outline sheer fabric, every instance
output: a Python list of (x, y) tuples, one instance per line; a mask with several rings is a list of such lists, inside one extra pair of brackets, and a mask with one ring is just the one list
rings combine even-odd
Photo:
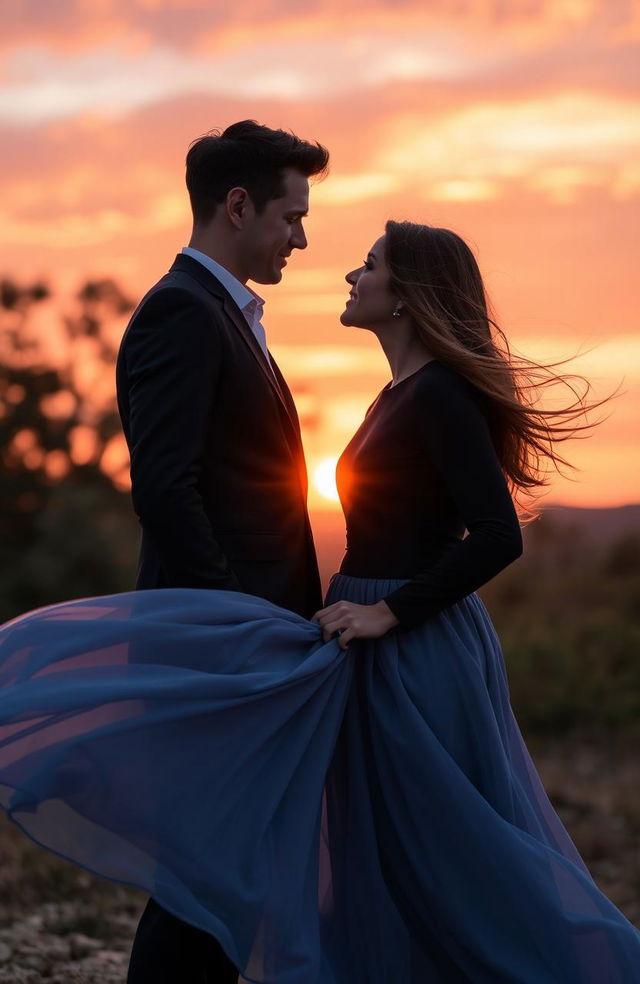
[[(48, 607), (9, 623), (0, 631), (0, 777), (2, 806), (36, 842), (106, 878), (137, 886), (181, 918), (215, 935), (247, 981), (257, 984), (543, 984), (629, 984), (640, 979), (640, 934), (597, 889), (545, 794), (512, 715), (501, 651), (483, 605), (473, 595), (414, 629), (391, 632), (378, 641), (352, 643), (345, 655), (334, 640), (323, 645), (317, 625), (260, 599), (238, 593), (172, 589), (89, 599)], [(327, 599), (373, 603), (403, 583), (335, 575)]]

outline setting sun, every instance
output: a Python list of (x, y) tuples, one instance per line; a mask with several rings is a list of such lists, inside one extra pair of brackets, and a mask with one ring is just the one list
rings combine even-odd
[[(327, 179), (313, 182), (305, 226), (308, 249), (294, 249), (280, 283), (260, 285), (267, 342), (295, 398), (307, 457), (310, 508), (340, 513), (329, 458), (347, 445), (389, 376), (388, 362), (371, 333), (340, 322), (347, 294), (345, 274), (360, 263), (390, 217), (450, 228), (472, 244), (497, 314), (513, 351), (546, 363), (581, 356), (574, 369), (592, 381), (596, 400), (624, 386), (607, 419), (588, 440), (567, 444), (567, 459), (579, 469), (573, 476), (550, 475), (549, 501), (584, 507), (611, 507), (637, 502), (640, 483), (637, 424), (640, 413), (640, 344), (636, 242), (640, 217), (640, 95), (635, 73), (640, 25), (633, 1), (541, 0), (537, 3), (418, 3), (387, 0), (340, 9), (333, 2), (277, 4), (241, 1), (229, 6), (164, 0), (86, 0), (81, 4), (58, 4), (50, 21), (36, 13), (47, 4), (21, 3), (3, 36), (6, 71), (0, 79), (1, 207), (0, 276), (29, 291), (38, 279), (49, 293), (29, 306), (29, 330), (55, 366), (74, 356), (78, 385), (102, 403), (114, 397), (113, 368), (100, 360), (98, 337), (68, 339), (65, 324), (76, 312), (78, 290), (87, 282), (109, 281), (111, 293), (135, 304), (164, 273), (190, 237), (191, 213), (184, 175), (184, 154), (197, 136), (247, 118), (321, 142), (332, 154)], [(106, 448), (92, 440), (90, 422), (78, 418), (72, 446), (72, 467), (92, 467)], [(115, 443), (101, 465), (123, 491), (129, 484), (127, 464)], [(111, 348), (119, 345), (131, 312), (117, 304), (105, 325)], [(42, 412), (63, 423), (70, 393), (42, 395)], [(25, 312), (18, 306), (4, 311), (10, 331), (27, 331)], [(89, 299), (91, 327), (103, 300)], [(199, 9), (198, 17), (178, 17), (180, 7)], [(48, 459), (49, 474), (62, 467), (56, 457)], [(25, 452), (34, 468), (39, 455), (37, 448)], [(358, 107), (357, 140), (353, 135), (353, 105)]]
[(334, 502), (338, 502), (339, 498), (336, 485), (335, 474), (338, 457), (330, 457), (322, 460), (317, 464), (313, 470), (313, 484), (317, 492), (324, 498)]

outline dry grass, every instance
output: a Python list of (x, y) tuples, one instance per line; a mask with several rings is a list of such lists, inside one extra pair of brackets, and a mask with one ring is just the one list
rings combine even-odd
[(598, 885), (632, 922), (640, 928), (640, 749), (636, 743), (625, 744), (621, 737), (609, 744), (573, 741), (569, 743), (548, 740), (531, 748), (547, 791)]

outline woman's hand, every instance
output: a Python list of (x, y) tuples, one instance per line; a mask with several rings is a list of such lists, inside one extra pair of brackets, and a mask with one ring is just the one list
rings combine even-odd
[(390, 629), (400, 623), (383, 600), (371, 605), (361, 605), (346, 601), (340, 601), (318, 611), (312, 618), (321, 625), (324, 642), (329, 641), (334, 634), (338, 633), (339, 646), (345, 651), (351, 639), (358, 638), (377, 638), (382, 636)]

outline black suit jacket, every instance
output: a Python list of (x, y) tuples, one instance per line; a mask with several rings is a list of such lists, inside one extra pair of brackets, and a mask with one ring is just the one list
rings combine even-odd
[(321, 604), (318, 570), (306, 505), (307, 479), (298, 420), (292, 397), (277, 366), (270, 367), (243, 315), (221, 283), (199, 261), (180, 253), (168, 273), (146, 295), (134, 313), (123, 338), (117, 361), (118, 406), (130, 453), (133, 504), (143, 529), (137, 588), (188, 587), (243, 590), (309, 617)]

